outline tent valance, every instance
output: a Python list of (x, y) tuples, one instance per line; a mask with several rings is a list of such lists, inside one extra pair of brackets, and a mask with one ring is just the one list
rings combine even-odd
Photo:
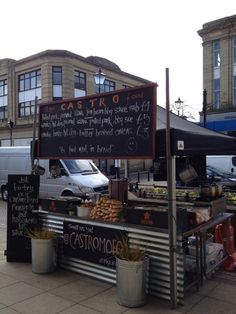
[[(170, 112), (170, 130), (171, 154), (176, 156), (207, 155), (229, 155), (236, 154), (236, 138), (204, 128), (192, 122), (186, 120)], [(156, 127), (157, 125), (156, 138), (156, 156), (166, 156), (166, 110), (158, 105), (157, 107), (157, 120)]]

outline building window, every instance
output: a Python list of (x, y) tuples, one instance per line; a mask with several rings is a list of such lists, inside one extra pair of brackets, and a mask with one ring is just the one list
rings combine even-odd
[(32, 116), (34, 114), (35, 106), (35, 100), (30, 100), (32, 101), (26, 101), (20, 104), (19, 111), (19, 116), (21, 117)]
[(19, 117), (24, 117), (34, 115), (35, 103), (36, 96), (39, 101), (42, 97), (41, 92), (42, 94), (41, 87), (41, 70), (36, 70), (34, 71), (22, 74), (19, 77), (18, 83), (19, 95), (19, 100), (18, 113)]
[(219, 109), (220, 107), (220, 65), (221, 61), (220, 50), (220, 41), (218, 40), (214, 41), (213, 42), (213, 105), (214, 109)]
[(0, 120), (3, 120), (8, 118), (8, 102), (7, 98), (8, 92), (8, 87), (7, 80), (0, 80)]
[(74, 73), (74, 97), (78, 97), (85, 96), (86, 94), (86, 74), (84, 72), (76, 71)]
[(236, 36), (234, 36), (233, 39), (233, 107), (236, 107)]
[[(100, 86), (100, 92), (100, 93), (107, 92), (111, 92), (115, 90), (115, 82), (107, 79), (105, 79), (104, 84)], [(97, 84), (96, 87), (96, 93), (99, 93), (99, 87)]]
[(53, 66), (52, 69), (52, 76), (53, 94), (53, 100), (61, 100), (62, 98), (62, 67), (60, 66)]

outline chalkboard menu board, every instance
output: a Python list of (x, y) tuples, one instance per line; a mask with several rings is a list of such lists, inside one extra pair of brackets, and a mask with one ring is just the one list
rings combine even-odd
[(75, 257), (86, 261), (93, 262), (100, 265), (111, 268), (115, 268), (115, 254), (121, 246), (121, 241), (123, 237), (128, 234), (125, 231), (97, 226), (84, 224), (73, 222), (64, 221), (64, 229), (63, 254), (66, 256)]
[(127, 159), (136, 158), (153, 158), (155, 149), (154, 147), (156, 124), (156, 83), (134, 88), (129, 88), (110, 93), (95, 95), (88, 97), (77, 98), (72, 100), (41, 104), (39, 111), (39, 158), (79, 158), (83, 159), (90, 158), (96, 159), (103, 158), (123, 158)]
[(37, 224), (37, 214), (33, 212), (38, 209), (39, 178), (40, 176), (32, 175), (8, 175), (8, 205), (7, 228), (7, 262), (31, 262), (31, 242), (30, 238), (26, 237), (26, 229), (31, 227)]

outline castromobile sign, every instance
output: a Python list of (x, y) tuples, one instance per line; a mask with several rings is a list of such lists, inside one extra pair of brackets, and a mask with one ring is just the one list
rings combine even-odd
[(110, 268), (115, 268), (115, 256), (119, 249), (122, 244), (122, 239), (127, 233), (123, 231), (106, 227), (85, 224), (74, 222), (64, 221), (63, 244), (63, 254), (66, 256), (75, 257), (80, 259), (98, 264)]
[(40, 105), (39, 114), (39, 145), (38, 150), (40, 158), (73, 158), (90, 159), (111, 158), (117, 159), (148, 158), (153, 159), (155, 151), (156, 115), (156, 84), (149, 84), (133, 88), (128, 88), (116, 91), (112, 93), (107, 93), (57, 102), (54, 102)]

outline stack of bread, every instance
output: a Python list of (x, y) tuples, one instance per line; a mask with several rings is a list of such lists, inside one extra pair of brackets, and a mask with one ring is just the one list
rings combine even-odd
[(97, 201), (90, 214), (90, 218), (97, 220), (101, 220), (114, 222), (118, 222), (120, 221), (121, 213), (123, 210), (123, 206), (121, 201), (114, 199), (113, 199), (106, 197), (100, 197), (102, 198), (98, 201)]
[(91, 208), (91, 210), (94, 206), (94, 203), (89, 201), (84, 201), (86, 202), (80, 202), (82, 203), (78, 206), (82, 207)]

